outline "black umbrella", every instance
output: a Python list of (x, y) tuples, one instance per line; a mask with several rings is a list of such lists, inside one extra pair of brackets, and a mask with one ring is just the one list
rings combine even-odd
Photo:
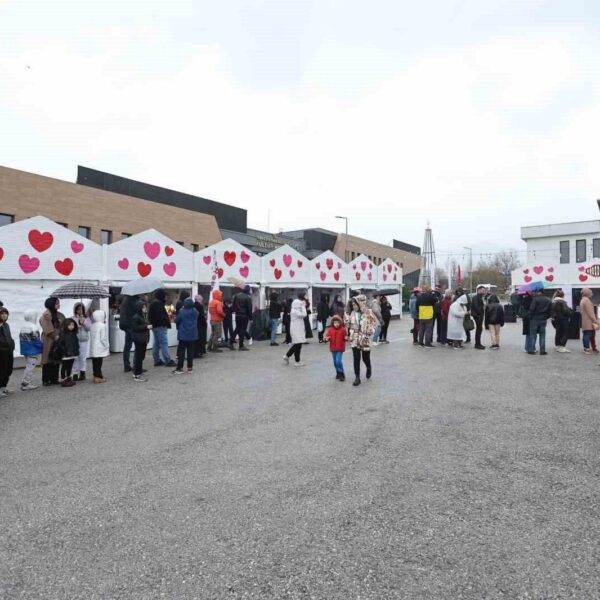
[(83, 281), (79, 281), (63, 285), (52, 293), (50, 297), (66, 299), (94, 299), (107, 298), (111, 295), (103, 287)]
[(400, 294), (400, 290), (397, 288), (389, 288), (391, 289), (387, 289), (377, 290), (376, 295), (390, 296)]

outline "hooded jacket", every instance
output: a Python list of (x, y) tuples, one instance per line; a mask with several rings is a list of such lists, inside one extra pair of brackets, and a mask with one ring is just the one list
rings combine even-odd
[(249, 286), (245, 286), (245, 288), (235, 296), (233, 303), (233, 311), (236, 315), (236, 317), (244, 317), (252, 320), (252, 301), (248, 291), (250, 290)]
[[(0, 351), (10, 352), (12, 354), (15, 348), (15, 344), (11, 334), (10, 327), (7, 322), (1, 322), (0, 327)], [(9, 314), (8, 310), (4, 308), (1, 308), (2, 312)]]
[(155, 298), (149, 307), (148, 315), (148, 319), (153, 328), (162, 327), (171, 328), (171, 322), (165, 307), (166, 295), (164, 289), (157, 289), (154, 294)]
[(463, 341), (465, 333), (464, 326), (464, 318), (467, 312), (468, 301), (465, 295), (462, 295), (451, 304), (449, 312), (447, 338), (453, 341)]
[[(83, 343), (88, 342), (89, 338), (89, 333), (92, 323), (90, 319), (86, 315), (85, 306), (79, 302), (74, 305), (73, 310), (73, 320), (77, 323), (78, 327), (78, 337), (80, 344)], [(79, 323), (79, 319), (76, 315), (76, 311), (79, 305), (83, 307), (84, 320), (82, 324)]]
[[(62, 329), (58, 343), (63, 360), (75, 358), (79, 356), (79, 351), (78, 326), (74, 319), (68, 318), (63, 323)], [(72, 331), (68, 330), (68, 324), (73, 323), (75, 327)]]
[[(332, 319), (332, 325), (327, 329), (326, 338), (329, 342), (330, 352), (344, 352), (346, 348), (346, 341), (347, 331), (344, 325), (342, 318), (336, 315)], [(339, 328), (334, 327), (335, 322), (341, 323)]]
[(215, 290), (212, 294), (212, 298), (209, 303), (209, 314), (211, 322), (223, 322), (225, 317), (225, 313), (223, 307), (222, 299), (223, 293), (219, 290)]
[(131, 330), (134, 343), (139, 344), (148, 344), (149, 340), (148, 320), (142, 309), (145, 304), (144, 302), (138, 301), (135, 306), (135, 312), (131, 321)]
[(56, 302), (56, 298), (48, 298), (45, 302), (46, 309), (40, 318), (39, 322), (42, 329), (42, 333), (41, 337), (43, 342), (42, 365), (50, 363), (50, 352), (54, 344), (59, 338), (62, 326), (65, 319), (64, 315), (60, 311), (52, 310)]
[(194, 307), (194, 301), (189, 297), (185, 299), (183, 306), (176, 315), (177, 337), (178, 340), (184, 342), (198, 341), (198, 312)]
[(92, 325), (90, 331), (90, 346), (89, 353), (91, 358), (96, 358), (107, 357), (110, 351), (109, 347), (108, 328), (105, 322), (105, 314), (103, 310), (95, 310), (92, 315)]
[(40, 335), (37, 323), (37, 314), (35, 310), (31, 309), (27, 309), (24, 314), (24, 319), (25, 321), (19, 333), (20, 349), (20, 354), (26, 357), (41, 355), (43, 348), (43, 344)]
[(560, 297), (553, 298), (552, 304), (551, 315), (553, 319), (569, 319), (572, 313), (571, 309), (568, 305), (564, 298)]
[(293, 344), (303, 344), (306, 340), (306, 330), (304, 320), (307, 315), (306, 305), (304, 301), (298, 298), (295, 298), (292, 303), (290, 313), (290, 333)]
[(135, 297), (131, 296), (124, 296), (122, 300), (120, 305), (119, 316), (119, 328), (124, 331), (130, 330), (132, 326), (132, 320), (135, 313), (137, 301)]
[(351, 343), (351, 347), (359, 349), (363, 351), (370, 351), (372, 337), (377, 325), (377, 320), (371, 309), (367, 307), (366, 297), (363, 295), (358, 295), (353, 299), (358, 305), (361, 310), (356, 310), (354, 303), (351, 313), (345, 317), (345, 324), (348, 330), (348, 336)]

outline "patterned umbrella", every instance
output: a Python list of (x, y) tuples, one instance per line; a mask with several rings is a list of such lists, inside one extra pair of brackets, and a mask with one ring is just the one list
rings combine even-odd
[(78, 281), (67, 284), (55, 290), (51, 295), (51, 297), (66, 299), (92, 299), (107, 298), (110, 296), (109, 292), (100, 286), (83, 281)]

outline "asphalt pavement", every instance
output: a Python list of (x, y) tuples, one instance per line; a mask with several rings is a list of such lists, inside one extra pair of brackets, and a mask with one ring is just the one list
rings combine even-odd
[(373, 378), (353, 388), (350, 352), (345, 355), (347, 382), (336, 382), (328, 348), (313, 341), (303, 349), (306, 368), (285, 367), (280, 359), (286, 347), (272, 348), (265, 342), (255, 343), (249, 353), (226, 352), (198, 361), (193, 375), (173, 376), (167, 367), (153, 368), (147, 358), (149, 381), (141, 385), (122, 372), (118, 354), (106, 361), (107, 384), (81, 383), (70, 389), (45, 388), (0, 399), (0, 599), (301, 599), (600, 598), (600, 370), (598, 357), (582, 355), (579, 341), (569, 342), (574, 353), (538, 356), (523, 354), (520, 324), (506, 324), (500, 351), (421, 349), (411, 345), (408, 320), (391, 324), (388, 345), (373, 348)]

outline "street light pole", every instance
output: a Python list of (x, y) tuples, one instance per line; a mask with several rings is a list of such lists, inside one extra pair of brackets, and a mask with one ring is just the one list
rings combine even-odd
[(347, 264), (349, 262), (348, 259), (348, 218), (344, 216), (337, 216), (334, 218), (339, 219), (344, 219), (345, 221), (345, 253), (344, 260)]
[(473, 291), (472, 270), (472, 265), (473, 267), (472, 260), (473, 255), (472, 252), (472, 248), (470, 247), (462, 247), (465, 249), (469, 250), (470, 259), (469, 262), (469, 291), (472, 295)]

